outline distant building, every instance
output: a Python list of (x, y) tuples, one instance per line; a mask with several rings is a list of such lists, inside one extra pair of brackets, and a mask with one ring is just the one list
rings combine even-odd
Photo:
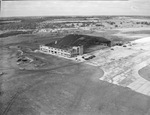
[(111, 41), (101, 37), (87, 35), (71, 34), (69, 35), (68, 35), (61, 39), (60, 40), (49, 43), (48, 44), (40, 45), (40, 51), (46, 53), (53, 55), (67, 57), (73, 57), (78, 55), (82, 55), (84, 52), (84, 50), (91, 46), (96, 45), (102, 45), (109, 46), (110, 48), (111, 44)]

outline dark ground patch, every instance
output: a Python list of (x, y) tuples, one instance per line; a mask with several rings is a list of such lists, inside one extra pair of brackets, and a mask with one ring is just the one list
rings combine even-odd
[[(127, 88), (125, 88), (110, 84), (106, 82), (100, 81), (93, 81), (91, 78), (101, 74), (95, 68), (88, 66), (83, 65), (77, 66), (78, 65), (70, 67), (62, 68), (48, 73), (44, 72), (38, 72), (34, 73), (28, 72), (25, 76), (25, 74), (16, 75), (15, 74), (16, 78), (8, 83), (8, 85), (14, 86), (16, 90), (18, 88), (23, 89), (24, 87), (23, 93), (20, 93), (11, 106), (8, 112), (7, 111), (8, 115), (15, 115), (19, 113), (26, 115), (30, 114), (33, 115), (37, 115), (42, 113), (47, 115), (51, 114), (62, 115), (92, 115), (132, 115), (146, 115), (149, 109), (150, 102), (150, 98), (146, 96), (136, 93)], [(16, 91), (10, 87), (9, 87), (8, 91), (12, 92), (12, 97), (14, 92)], [(11, 98), (11, 93), (5, 94), (6, 98), (8, 94), (9, 94)], [(16, 79), (18, 76), (19, 79)], [(97, 73), (97, 75), (94, 74)], [(7, 103), (6, 106), (7, 108)]]
[(123, 32), (123, 34), (150, 34), (150, 30), (141, 30), (139, 31), (135, 31), (127, 32)]
[(145, 79), (149, 81), (150, 81), (150, 65), (147, 65), (149, 66), (144, 67), (138, 71), (139, 75)]
[(13, 36), (21, 34), (31, 34), (33, 32), (31, 31), (11, 31), (4, 33), (0, 34), (0, 38), (6, 37)]

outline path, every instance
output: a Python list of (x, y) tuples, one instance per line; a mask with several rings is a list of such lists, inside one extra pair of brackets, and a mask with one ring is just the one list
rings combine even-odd
[(150, 81), (147, 80), (141, 77), (138, 73), (139, 70), (146, 66), (150, 64), (150, 59), (148, 60), (147, 60), (137, 65), (132, 69), (134, 69), (133, 74), (133, 75), (138, 79), (134, 81), (134, 82), (127, 86), (128, 87), (137, 92), (150, 96)]

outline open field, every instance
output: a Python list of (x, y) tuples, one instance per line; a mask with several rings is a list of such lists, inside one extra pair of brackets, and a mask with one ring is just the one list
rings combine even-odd
[(13, 36), (21, 34), (29, 34), (33, 32), (30, 31), (12, 31), (8, 32), (0, 34), (0, 38), (6, 37)]
[[(132, 41), (138, 38), (143, 38), (146, 34), (149, 35), (149, 29), (145, 27), (139, 29), (122, 27), (117, 29), (100, 29), (100, 31), (93, 31), (92, 33), (107, 38), (113, 41), (123, 41), (125, 46), (115, 46), (111, 48), (104, 48), (97, 46), (89, 48), (87, 52), (96, 56), (96, 57), (88, 61), (79, 62), (41, 53), (36, 51), (39, 47), (39, 45), (51, 42), (59, 39), (65, 35), (76, 31), (68, 31), (58, 32), (51, 28), (54, 25), (50, 25), (53, 20), (58, 27), (62, 24), (65, 28), (67, 26), (69, 27), (73, 25), (66, 25), (65, 20), (75, 26), (82, 22), (84, 26), (89, 27), (90, 24), (94, 24), (93, 19), (88, 17), (85, 21), (81, 18), (74, 19), (70, 18), (64, 18), (64, 20), (49, 18), (34, 18), (18, 19), (14, 22), (9, 19), (5, 20), (8, 25), (3, 24), (1, 30), (3, 34), (6, 31), (18, 30), (22, 27), (25, 27), (22, 29), (30, 29), (30, 23), (34, 23), (31, 26), (33, 33), (15, 35), (7, 37), (0, 38), (0, 115), (150, 115), (150, 82), (145, 76), (145, 72), (140, 76), (137, 71), (150, 64), (150, 42), (144, 42), (149, 40), (145, 39), (137, 41)], [(115, 23), (120, 24), (119, 18), (115, 17), (109, 18), (99, 18), (110, 25), (115, 27)], [(131, 37), (130, 34), (136, 35), (133, 33), (137, 31), (136, 36), (141, 29), (142, 31), (142, 36), (134, 38)], [(53, 32), (38, 32), (42, 29), (48, 28), (53, 30)], [(89, 30), (82, 30), (81, 28), (75, 30), (80, 30), (81, 33), (91, 33)], [(119, 33), (123, 33), (128, 37), (116, 35)], [(120, 18), (123, 21), (130, 21), (130, 19)], [(117, 18), (117, 21), (111, 25)], [(128, 41), (131, 41), (129, 44)], [(105, 27), (105, 23), (103, 23)]]
[(132, 40), (144, 37), (148, 37), (150, 34), (150, 28), (148, 27), (143, 27), (141, 28), (130, 28), (116, 29), (114, 29), (119, 31), (119, 32), (114, 34), (114, 36), (123, 37), (127, 39), (131, 39)]
[(98, 77), (102, 77), (103, 71), (98, 67), (82, 64), (74, 64), (74, 62), (70, 62), (59, 59), (59, 63), (58, 67), (53, 67), (56, 62), (56, 57), (47, 56), (43, 56), (44, 59), (52, 63), (48, 65), (49, 69), (31, 70), (19, 70), (19, 69), (13, 58), (14, 52), (9, 49), (5, 48), (6, 49), (2, 49), (3, 54), (1, 58), (3, 62), (1, 72), (2, 70), (5, 74), (1, 76), (1, 101), (3, 104), (1, 111), (1, 115), (11, 115), (22, 114), (26, 115), (30, 114), (35, 115), (45, 115), (52, 114), (61, 115), (59, 114), (66, 115), (80, 115), (78, 114), (87, 115), (92, 115), (90, 114), (99, 115), (109, 115), (107, 114), (116, 115), (124, 114), (127, 115), (133, 114), (137, 115), (148, 114), (150, 101), (149, 97), (143, 95), (138, 93), (136, 93), (128, 88), (120, 87), (121, 86), (111, 84), (104, 81), (99, 81)]

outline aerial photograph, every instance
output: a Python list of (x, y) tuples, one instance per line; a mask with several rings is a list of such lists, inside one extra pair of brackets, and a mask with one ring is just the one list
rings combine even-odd
[(0, 3), (0, 83), (0, 115), (150, 115), (150, 0), (19, 0), (1, 0)]

